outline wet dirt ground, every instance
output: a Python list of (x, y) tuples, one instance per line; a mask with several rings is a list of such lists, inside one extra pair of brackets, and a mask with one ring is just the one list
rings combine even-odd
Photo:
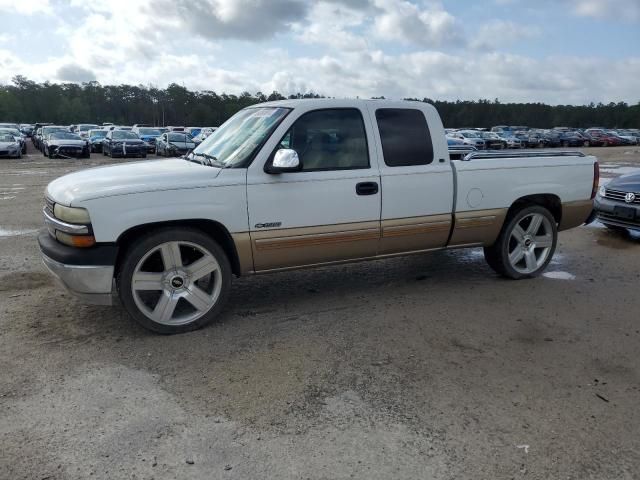
[[(173, 337), (154, 336), (133, 324), (119, 307), (85, 307), (56, 285), (41, 265), (36, 244), (44, 188), (51, 179), (80, 168), (114, 162), (97, 155), (82, 161), (52, 160), (33, 153), (21, 160), (0, 160), (0, 479), (250, 479), (257, 478), (302, 479), (637, 479), (640, 471), (640, 267), (640, 235), (617, 235), (596, 224), (561, 233), (557, 253), (545, 277), (517, 282), (500, 279), (485, 265), (481, 250), (455, 251), (235, 280), (228, 308), (217, 323), (201, 331)], [(640, 166), (640, 147), (587, 149), (601, 158), (603, 181)]]

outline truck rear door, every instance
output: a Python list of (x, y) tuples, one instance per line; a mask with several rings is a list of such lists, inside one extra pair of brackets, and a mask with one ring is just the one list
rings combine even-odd
[(425, 104), (409, 107), (404, 101), (395, 108), (370, 104), (370, 114), (373, 120), (380, 161), (382, 201), (381, 210), (381, 237), (379, 255), (432, 249), (445, 246), (451, 229), (453, 202), (453, 173), (450, 165), (444, 129), (435, 108)]

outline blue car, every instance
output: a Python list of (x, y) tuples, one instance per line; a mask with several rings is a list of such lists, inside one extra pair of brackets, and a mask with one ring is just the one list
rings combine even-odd
[(148, 153), (155, 153), (157, 149), (156, 144), (158, 138), (163, 133), (158, 129), (147, 127), (137, 127), (132, 130), (138, 134), (139, 138), (144, 141), (147, 145), (147, 149)]
[(97, 129), (92, 129), (87, 132), (87, 139), (90, 145), (90, 149), (92, 153), (98, 152), (102, 152), (102, 143), (107, 134), (107, 130)]

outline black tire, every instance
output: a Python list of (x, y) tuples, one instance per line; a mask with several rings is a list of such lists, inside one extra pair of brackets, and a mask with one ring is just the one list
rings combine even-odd
[(26, 142), (22, 147), (21, 152), (22, 154), (26, 154), (27, 152), (27, 147)]
[[(553, 216), (546, 208), (535, 205), (531, 205), (510, 213), (505, 222), (497, 240), (493, 245), (484, 248), (484, 253), (485, 259), (489, 266), (497, 273), (505, 277), (517, 280), (525, 278), (532, 278), (540, 275), (548, 265), (552, 258), (556, 248), (557, 242), (557, 227), (556, 222)], [(549, 222), (552, 238), (552, 244), (545, 260), (535, 271), (524, 273), (520, 272), (513, 267), (509, 260), (509, 251), (512, 231), (526, 217), (533, 214), (539, 214), (545, 217)]]
[[(148, 330), (161, 334), (179, 334), (199, 329), (213, 322), (224, 307), (230, 291), (232, 280), (232, 271), (230, 263), (224, 251), (214, 239), (200, 230), (187, 227), (168, 227), (151, 232), (137, 239), (133, 245), (127, 250), (123, 257), (116, 280), (117, 287), (120, 299), (125, 309), (135, 321)], [(138, 264), (146, 254), (163, 243), (176, 241), (193, 243), (207, 250), (215, 259), (219, 265), (221, 288), (215, 304), (205, 313), (194, 321), (179, 325), (168, 325), (157, 322), (145, 315), (137, 306), (131, 288), (133, 275)]]
[(568, 148), (569, 147), (569, 143), (568, 141), (564, 141), (562, 144), (563, 149), (564, 148)]
[(590, 143), (588, 140), (586, 141), (583, 142), (583, 147), (590, 147)]

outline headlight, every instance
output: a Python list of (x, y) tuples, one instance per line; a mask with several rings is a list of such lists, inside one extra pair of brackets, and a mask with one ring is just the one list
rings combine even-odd
[(598, 192), (601, 197), (605, 197), (606, 195), (606, 190), (605, 186), (600, 186)]
[(67, 207), (59, 204), (55, 204), (54, 209), (54, 213), (55, 217), (63, 221), (75, 224), (90, 224), (90, 217), (88, 212), (85, 208)]

